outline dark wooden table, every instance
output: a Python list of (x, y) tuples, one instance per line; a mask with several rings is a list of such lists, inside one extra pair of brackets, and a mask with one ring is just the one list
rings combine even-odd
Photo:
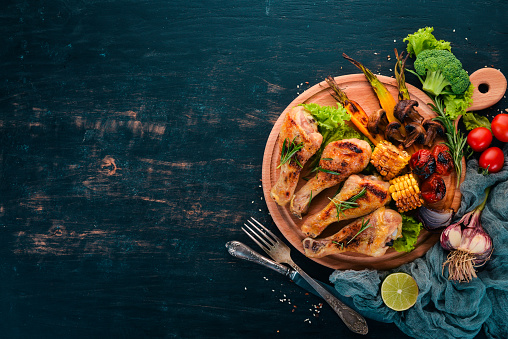
[[(359, 72), (340, 56), (344, 51), (379, 74), (392, 75), (394, 48), (404, 50), (403, 37), (423, 26), (434, 26), (436, 37), (453, 42), (453, 50), (469, 72), (489, 65), (508, 73), (507, 1), (405, 1), (213, 1), (54, 1), (3, 1), (1, 14), (0, 83), (0, 332), (4, 338), (179, 338), (354, 337), (327, 306), (316, 312), (320, 301), (273, 271), (230, 257), (223, 244), (236, 239), (255, 247), (239, 227), (252, 215), (274, 229), (262, 194), (261, 167), (264, 146), (272, 126), (281, 112), (299, 93), (328, 76)], [(406, 338), (394, 325), (370, 321), (369, 338)], [(294, 260), (314, 276), (326, 282), (332, 270), (321, 267), (294, 251)], [(499, 104), (483, 112), (491, 117), (508, 107), (505, 97)]]

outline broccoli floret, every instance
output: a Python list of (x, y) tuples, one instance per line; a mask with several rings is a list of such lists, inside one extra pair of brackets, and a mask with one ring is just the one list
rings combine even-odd
[(426, 27), (420, 29), (416, 32), (407, 36), (407, 37), (403, 39), (404, 42), (408, 42), (407, 48), (408, 54), (418, 56), (420, 52), (424, 50), (431, 49), (446, 50), (451, 51), (450, 43), (443, 40), (437, 40), (433, 35), (433, 27)]
[[(423, 86), (423, 90), (435, 96), (442, 94), (454, 94), (458, 95), (464, 93), (468, 88), (470, 84), (469, 76), (462, 66), (461, 62), (448, 50), (424, 50), (418, 54), (417, 58), (414, 63), (415, 70), (421, 78)], [(446, 88), (449, 87), (451, 91)]]

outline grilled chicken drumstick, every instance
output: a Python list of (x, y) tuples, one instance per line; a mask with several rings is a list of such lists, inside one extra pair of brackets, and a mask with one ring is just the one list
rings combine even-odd
[(310, 216), (304, 223), (301, 228), (302, 231), (306, 236), (314, 238), (318, 236), (327, 226), (336, 221), (354, 219), (365, 215), (387, 204), (391, 199), (389, 192), (389, 183), (381, 180), (374, 176), (357, 175), (353, 174), (345, 181), (343, 186), (340, 191), (323, 210), (314, 215)]
[(282, 124), (279, 136), (279, 152), (288, 154), (288, 149), (299, 149), (296, 153), (287, 159), (287, 161), (280, 165), (280, 174), (277, 181), (271, 190), (271, 196), (279, 206), (285, 206), (291, 199), (295, 191), (301, 170), (310, 157), (316, 153), (320, 147), (322, 142), (322, 135), (318, 132), (316, 119), (301, 106), (296, 106), (287, 113)]
[(306, 256), (316, 258), (338, 253), (347, 252), (353, 252), (360, 253), (375, 257), (383, 256), (393, 241), (401, 236), (402, 222), (402, 218), (400, 214), (393, 210), (382, 207), (368, 215), (360, 218), (346, 226), (332, 236), (322, 239), (317, 239), (307, 238), (303, 240), (303, 245)]
[(299, 218), (307, 211), (311, 201), (311, 197), (313, 198), (325, 189), (336, 185), (347, 179), (352, 174), (360, 173), (369, 163), (372, 152), (370, 145), (365, 141), (357, 139), (345, 139), (332, 142), (327, 145), (324, 150), (319, 163), (319, 170), (316, 176), (314, 176), (296, 193), (291, 201), (290, 210), (293, 214)]

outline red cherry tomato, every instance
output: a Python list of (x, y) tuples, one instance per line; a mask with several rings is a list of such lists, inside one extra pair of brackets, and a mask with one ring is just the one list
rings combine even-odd
[(491, 147), (484, 151), (481, 155), (479, 160), (479, 164), (481, 168), (488, 169), (489, 173), (494, 173), (498, 172), (503, 168), (504, 162), (504, 154), (500, 148), (496, 147)]
[(453, 161), (449, 148), (444, 144), (436, 144), (431, 150), (431, 152), (434, 157), (436, 161), (436, 173), (440, 174), (445, 176), (450, 174), (454, 168)]
[(430, 151), (425, 149), (421, 149), (416, 152), (412, 155), (409, 163), (411, 168), (412, 168), (414, 173), (421, 179), (425, 179), (435, 172), (436, 168), (436, 161), (434, 157)]
[(477, 152), (483, 151), (489, 147), (492, 141), (493, 137), (491, 132), (488, 128), (484, 127), (477, 127), (470, 131), (467, 137), (467, 142), (472, 149)]
[(435, 173), (423, 182), (421, 186), (421, 190), (422, 196), (425, 201), (429, 203), (433, 203), (437, 202), (441, 200), (445, 197), (446, 193), (446, 185), (442, 177)]
[(491, 125), (492, 131), (495, 137), (499, 140), (503, 142), (508, 142), (508, 114), (497, 114), (492, 121)]

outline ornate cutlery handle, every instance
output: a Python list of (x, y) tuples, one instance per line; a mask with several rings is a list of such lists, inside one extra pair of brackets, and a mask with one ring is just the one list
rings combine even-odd
[(328, 291), (325, 289), (318, 283), (293, 262), (289, 264), (315, 289), (340, 317), (349, 329), (356, 333), (364, 335), (368, 333), (368, 326), (365, 319), (359, 314), (357, 312), (350, 308)]
[(284, 275), (289, 276), (291, 271), (286, 267), (259, 254), (246, 245), (238, 241), (230, 241), (225, 245), (231, 255), (238, 258), (254, 262), (269, 268), (275, 271)]

